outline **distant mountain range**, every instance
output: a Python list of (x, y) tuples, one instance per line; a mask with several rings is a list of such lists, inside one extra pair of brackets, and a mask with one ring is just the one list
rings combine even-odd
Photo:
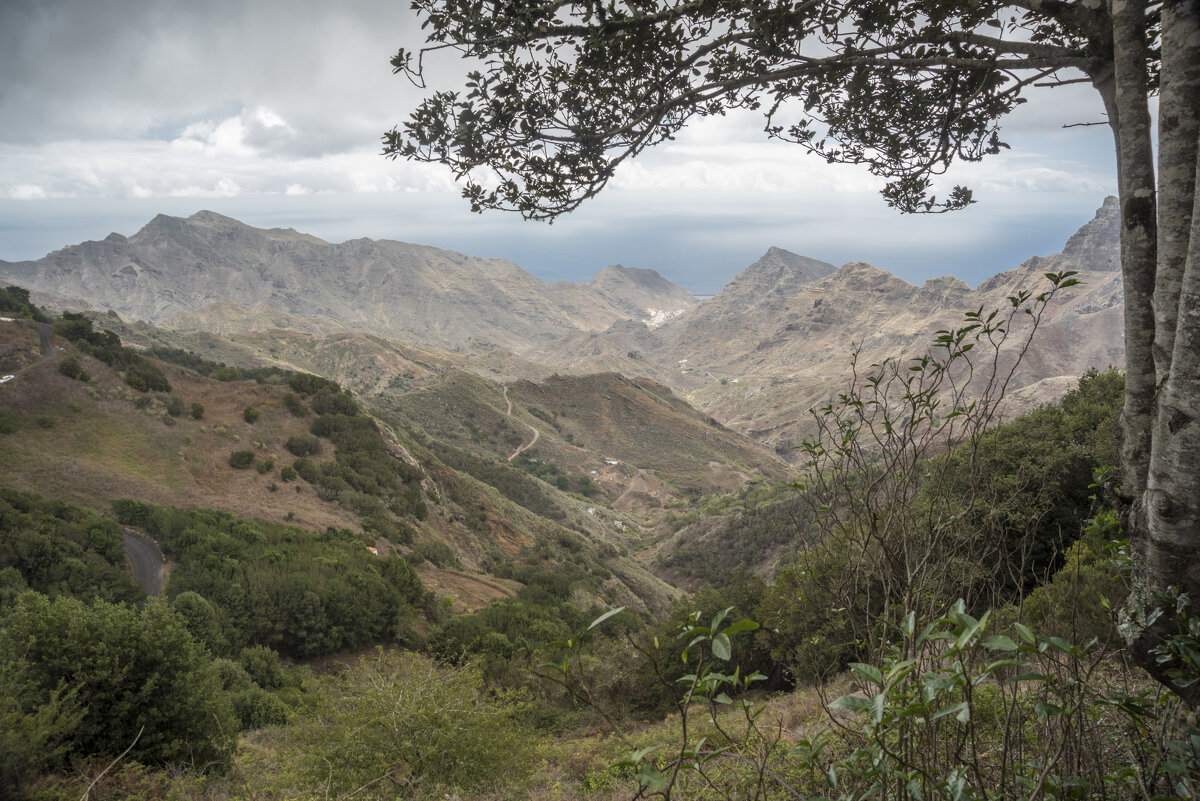
[(358, 239), (334, 245), (291, 229), (258, 229), (213, 212), (201, 211), (185, 219), (158, 215), (131, 238), (113, 233), (103, 240), (67, 247), (36, 261), (0, 263), (0, 276), (40, 293), (46, 305), (112, 310), (124, 318), (178, 329), (222, 332), (285, 328), (313, 332), (358, 330), (421, 344), (459, 346), (477, 338), (517, 351), (579, 331), (602, 331), (620, 319), (652, 319), (656, 313), (678, 313), (696, 305), (695, 297), (650, 270), (608, 266), (587, 283), (544, 283), (515, 264), (501, 259), (484, 259), (410, 243)]
[[(1046, 271), (1077, 270), (1082, 284), (1064, 292), (1047, 311), (1039, 335), (1012, 383), (1013, 413), (1061, 394), (1088, 368), (1124, 365), (1117, 204), (1110, 197), (1057, 255), (1031, 259), (972, 288), (953, 277), (934, 278), (917, 287), (868, 264), (851, 262), (839, 268), (774, 247), (704, 303), (651, 270), (608, 266), (587, 283), (546, 283), (506, 260), (477, 258), (421, 245), (360, 239), (334, 245), (290, 229), (258, 229), (209, 211), (184, 219), (159, 215), (131, 238), (118, 235), (61, 249), (37, 261), (0, 264), (0, 280), (33, 289), (35, 300), (52, 308), (93, 309), (179, 331), (229, 335), (271, 331), (326, 335), (354, 332), (456, 351), (469, 358), (463, 365), (491, 378), (545, 378), (554, 372), (581, 374), (608, 372), (652, 378), (725, 425), (787, 453), (804, 432), (810, 406), (823, 401), (845, 374), (854, 347), (866, 365), (891, 356), (916, 356), (927, 347), (935, 331), (960, 325), (964, 311), (1008, 307), (1007, 297), (1022, 289), (1043, 290)], [(373, 377), (376, 386), (385, 386), (391, 375)]]

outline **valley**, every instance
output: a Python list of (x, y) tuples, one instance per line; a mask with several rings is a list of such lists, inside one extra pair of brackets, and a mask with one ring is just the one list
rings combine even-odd
[[(873, 634), (850, 630), (846, 621), (888, 613), (874, 606), (878, 587), (846, 587), (841, 576), (875, 575), (868, 545), (846, 543), (864, 524), (835, 522), (855, 510), (853, 498), (822, 502), (810, 467), (834, 453), (858, 459), (840, 492), (877, 471), (893, 437), (909, 437), (891, 468), (926, 471), (902, 504), (943, 520), (929, 542), (956, 542), (930, 595), (961, 591), (979, 605), (1017, 603), (1059, 568), (1089, 519), (1091, 470), (1109, 463), (1123, 354), (1116, 208), (1110, 198), (1057, 255), (1036, 257), (973, 288), (949, 276), (914, 286), (864, 262), (835, 266), (772, 247), (713, 297), (701, 301), (650, 270), (608, 266), (587, 282), (546, 284), (514, 264), (397, 242), (328, 243), (291, 229), (259, 230), (211, 212), (154, 219), (136, 235), (68, 246), (40, 260), (0, 265), (13, 320), (0, 323), (0, 371), (20, 377), (0, 387), (0, 523), (0, 612), (48, 620), (72, 603), (124, 603), (137, 596), (120, 556), (122, 538), (161, 544), (166, 576), (148, 610), (171, 609), (196, 645), (197, 670), (213, 671), (237, 718), (226, 735), (197, 734), (246, 775), (276, 775), (255, 761), (276, 747), (302, 761), (317, 752), (307, 705), (338, 697), (336, 668), (468, 677), (473, 692), (523, 700), (521, 710), (500, 705), (529, 737), (593, 736), (599, 697), (624, 721), (654, 721), (675, 709), (662, 685), (683, 675), (675, 633), (692, 611), (714, 620), (723, 607), (771, 624), (732, 651), (709, 632), (714, 657), (763, 671), (764, 689), (790, 692), (845, 668)], [(545, 672), (550, 655), (568, 665), (589, 621), (618, 609), (614, 633), (589, 636), (598, 652), (578, 668), (595, 689), (590, 701)], [(865, 404), (852, 399), (891, 363), (943, 382), (928, 394), (887, 390)], [(937, 332), (961, 330), (960, 344), (990, 309), (1006, 310), (973, 351), (935, 344)], [(591, 762), (568, 778), (574, 793), (598, 779), (604, 769)], [(449, 773), (429, 785), (401, 785), (434, 794), (457, 784)], [(150, 743), (134, 753), (148, 764), (163, 764)], [(976, 428), (945, 426), (948, 409)], [(1041, 300), (1050, 273), (1063, 285)], [(1002, 578), (1020, 554), (1022, 575)], [(891, 487), (887, 470), (871, 486)]]

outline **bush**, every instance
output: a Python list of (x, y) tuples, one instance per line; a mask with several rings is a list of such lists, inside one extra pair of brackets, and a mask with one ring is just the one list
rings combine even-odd
[(261, 474), (265, 474), (274, 468), (275, 461), (273, 457), (268, 457), (257, 464), (257, 471)]
[(191, 415), (193, 419), (198, 420), (203, 419), (205, 412), (204, 405), (198, 402), (193, 402), (191, 405)]
[(285, 675), (277, 652), (266, 646), (256, 645), (243, 649), (239, 657), (239, 663), (255, 683), (260, 687), (268, 689), (275, 689), (285, 685)]
[(192, 639), (180, 617), (167, 605), (153, 602), (142, 608), (97, 601), (87, 604), (67, 597), (50, 599), (32, 592), (22, 595), (0, 621), (0, 665), (22, 664), (25, 671), (18, 707), (29, 713), (62, 696), (64, 688), (73, 688), (84, 712), (63, 742), (68, 756), (121, 753), (138, 738), (129, 756), (143, 761), (217, 766), (228, 765), (236, 743), (234, 719), (216, 669), (203, 648)]
[(280, 478), (287, 483), (294, 480), (299, 476), (295, 468), (289, 465), (281, 468), (280, 473)]
[(172, 396), (167, 399), (166, 406), (167, 413), (172, 417), (180, 417), (183, 413), (184, 408), (182, 400), (176, 396)]
[(295, 456), (302, 457), (310, 456), (320, 453), (321, 449), (321, 443), (316, 437), (309, 435), (295, 435), (288, 438), (285, 444), (286, 449)]
[(289, 745), (296, 751), (310, 785), (338, 798), (382, 775), (389, 775), (402, 784), (394, 789), (400, 797), (425, 797), (442, 788), (475, 791), (500, 790), (531, 772), (531, 736), (517, 720), (518, 706), (509, 695), (490, 696), (477, 668), (445, 668), (413, 652), (379, 652), (366, 657), (340, 675), (321, 679), (312, 695), (312, 702), (304, 717), (289, 724)]
[(233, 693), (231, 697), (234, 713), (238, 720), (242, 730), (258, 729), (271, 725), (281, 725), (287, 722), (289, 708), (279, 698), (260, 688), (255, 687)]
[(14, 432), (17, 430), (17, 426), (10, 413), (4, 409), (0, 409), (0, 434), (9, 434)]
[(71, 356), (66, 356), (60, 361), (58, 369), (60, 373), (66, 377), (86, 382), (90, 377), (82, 368), (75, 357)]
[(285, 406), (292, 415), (298, 417), (302, 417), (308, 415), (308, 410), (301, 399), (293, 393), (289, 392), (284, 395), (283, 400)]
[(55, 425), (55, 418), (52, 416), (47, 414), (43, 414), (36, 417), (36, 422), (39, 427), (45, 429), (52, 429)]
[(259, 418), (260, 414), (259, 410), (252, 406), (246, 406), (243, 411), (243, 419), (248, 423), (253, 424)]
[(230, 466), (236, 469), (246, 469), (250, 467), (254, 464), (256, 458), (254, 452), (250, 450), (239, 450), (231, 453), (229, 459)]

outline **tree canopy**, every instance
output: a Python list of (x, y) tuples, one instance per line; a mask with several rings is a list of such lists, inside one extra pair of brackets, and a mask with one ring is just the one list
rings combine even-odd
[[(414, 0), (425, 19), (428, 45), (416, 53), (401, 50), (392, 60), (394, 70), (425, 86), (424, 57), (441, 50), (456, 51), (477, 66), (466, 75), (465, 91), (433, 90), (402, 125), (384, 135), (384, 155), (449, 165), (474, 210), (513, 209), (528, 218), (549, 219), (573, 210), (604, 187), (622, 162), (670, 138), (695, 118), (746, 108), (764, 113), (766, 135), (791, 142), (831, 161), (858, 163), (885, 179), (884, 199), (903, 212), (938, 212), (961, 208), (974, 201), (970, 189), (934, 183), (954, 161), (977, 161), (1004, 148), (999, 122), (1033, 90), (1089, 81), (1099, 93), (1115, 140), (1121, 206), (1127, 373), (1122, 426), (1122, 497), (1139, 575), (1126, 616), (1127, 637), (1142, 664), (1165, 679), (1164, 667), (1151, 652), (1170, 623), (1150, 612), (1175, 591), (1200, 596), (1200, 351), (1200, 235), (1193, 236), (1200, 107), (1200, 0), (798, 0), (794, 2), (705, 0)], [(1157, 142), (1151, 129), (1150, 97), (1159, 94)]]

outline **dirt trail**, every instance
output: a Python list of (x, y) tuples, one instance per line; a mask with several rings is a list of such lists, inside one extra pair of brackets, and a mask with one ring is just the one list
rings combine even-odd
[[(540, 431), (528, 423), (524, 423), (533, 433), (532, 439), (526, 443), (517, 448), (508, 458), (510, 462), (523, 452), (533, 446), (537, 441), (540, 435)], [(507, 405), (506, 416), (511, 416), (512, 408), (512, 403), (508, 396), (507, 386), (503, 386), (503, 394)]]

